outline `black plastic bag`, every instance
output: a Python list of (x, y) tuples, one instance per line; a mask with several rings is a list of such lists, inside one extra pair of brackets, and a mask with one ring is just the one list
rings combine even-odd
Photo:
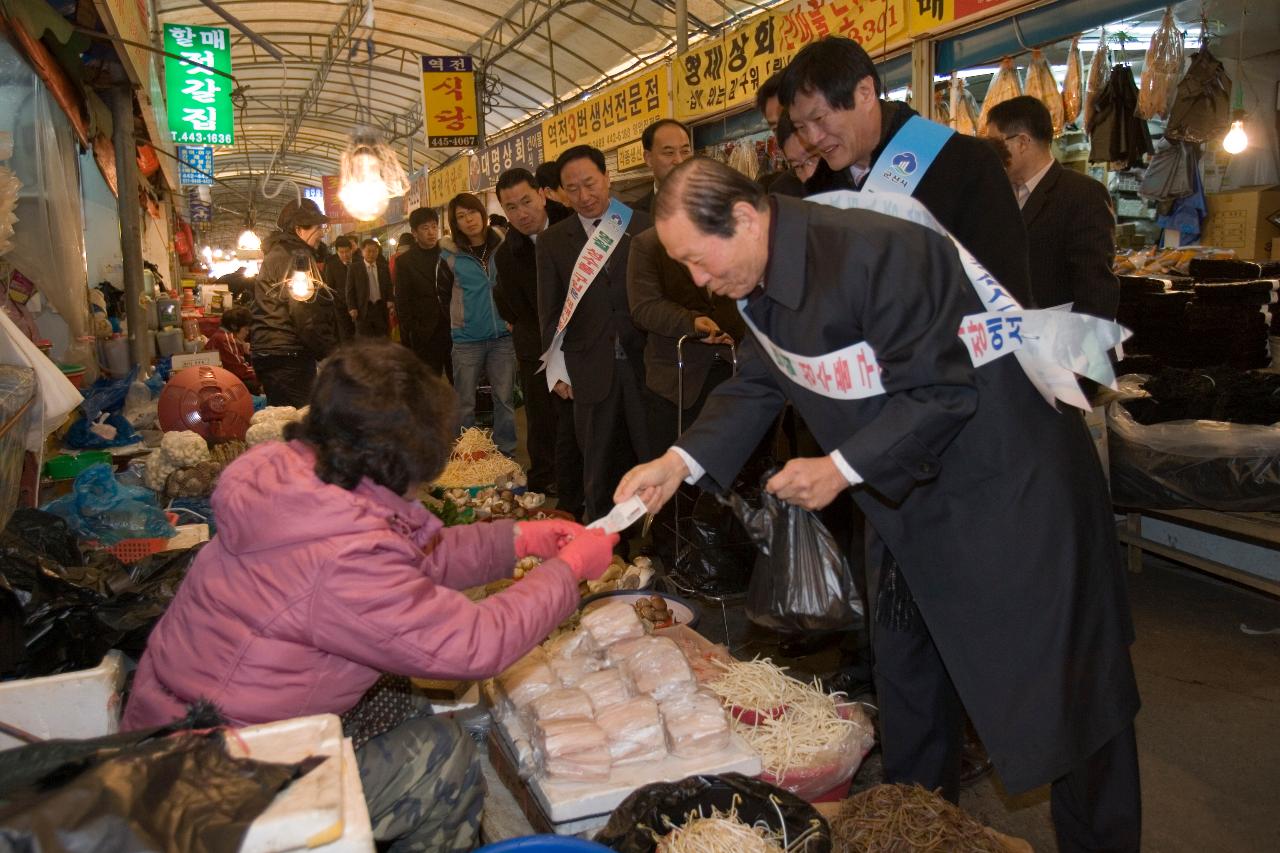
[[(654, 834), (663, 835), (673, 826), (683, 825), (691, 811), (708, 817), (713, 807), (725, 813), (735, 808), (740, 819), (749, 825), (762, 820), (775, 831), (784, 831), (787, 839), (794, 847), (794, 853), (831, 853), (831, 839), (828, 824), (811, 804), (786, 791), (762, 781), (734, 773), (692, 776), (676, 782), (651, 784), (635, 790), (612, 813), (608, 823), (593, 840), (622, 853), (652, 853), (657, 849)], [(809, 833), (801, 844), (795, 843), (804, 833)]]
[(220, 732), (170, 734), (195, 724), (195, 719), (219, 719), (207, 707), (188, 720), (155, 729), (81, 741), (50, 741), (0, 752), (0, 836), (10, 848), (45, 852), (90, 850), (116, 853), (173, 850), (213, 853), (237, 851), (251, 822), (269, 806), (276, 795), (324, 759), (308, 759), (298, 764), (277, 764), (229, 756)]
[(785, 633), (847, 630), (861, 625), (864, 608), (847, 561), (835, 539), (814, 513), (783, 501), (762, 489), (760, 509), (754, 509), (734, 493), (726, 499), (760, 550), (747, 594), (746, 610), (748, 618), (757, 625)]
[(21, 641), (16, 648), (19, 654), (0, 659), (0, 677), (35, 677), (95, 667), (107, 651), (116, 647), (135, 657), (140, 656), (152, 627), (166, 609), (200, 548), (157, 553), (127, 567), (106, 550), (82, 551), (62, 518), (35, 510), (18, 510), (0, 537), (0, 589), (8, 589), (10, 605), (15, 599), (22, 612), (17, 615), (0, 610), (4, 629), (11, 631), (14, 618), (20, 620)]
[(732, 511), (723, 506), (712, 493), (703, 492), (694, 500), (692, 515), (678, 518), (680, 536), (674, 562), (676, 574), (696, 591), (714, 595), (738, 594), (747, 589), (756, 555), (755, 545)]

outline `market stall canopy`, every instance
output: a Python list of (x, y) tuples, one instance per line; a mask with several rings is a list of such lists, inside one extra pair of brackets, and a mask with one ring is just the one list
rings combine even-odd
[[(274, 162), (273, 173), (316, 187), (324, 175), (337, 175), (339, 158), (354, 124), (371, 119), (393, 143), (408, 170), (409, 138), (414, 138), (414, 167), (441, 163), (452, 151), (425, 150), (421, 134), (421, 56), (471, 54), (485, 67), (488, 79), (484, 94), (486, 131), (490, 136), (547, 110), (553, 103), (617, 79), (670, 48), (675, 42), (676, 0), (516, 0), (508, 6), (436, 0), (223, 0), (219, 6), (280, 52), (280, 61), (244, 34), (232, 29), (232, 64), (239, 91), (234, 146), (216, 150), (214, 206), (244, 211), (249, 195), (255, 196), (259, 223), (271, 223), (290, 191), (268, 201), (255, 191), (264, 171)], [(687, 0), (690, 39), (736, 24), (746, 15), (769, 4), (735, 0)], [(200, 0), (157, 0), (157, 14), (162, 23), (227, 26), (227, 22)], [(210, 242), (232, 243), (243, 223), (228, 215), (217, 216)]]

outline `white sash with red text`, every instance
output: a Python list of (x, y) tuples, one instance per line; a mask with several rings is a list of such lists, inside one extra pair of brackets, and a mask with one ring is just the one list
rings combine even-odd
[(602, 270), (617, 247), (630, 221), (632, 210), (617, 199), (612, 199), (599, 224), (588, 237), (575, 262), (553, 340), (549, 348), (541, 356), (542, 368), (545, 372), (549, 391), (553, 390), (558, 380), (570, 384), (562, 347), (565, 331), (584, 295)]

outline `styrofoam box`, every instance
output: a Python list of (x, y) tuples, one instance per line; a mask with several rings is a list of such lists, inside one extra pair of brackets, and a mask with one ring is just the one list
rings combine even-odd
[[(305, 848), (321, 848), (325, 850), (372, 850), (372, 841), (367, 810), (353, 752), (342, 735), (340, 719), (335, 715), (325, 714), (242, 728), (226, 740), (231, 754), (263, 761), (293, 763), (312, 756), (323, 756), (327, 759), (278, 795), (266, 811), (252, 823), (241, 845), (241, 853), (274, 853)], [(354, 830), (348, 840), (348, 829)]]
[[(100, 665), (91, 669), (36, 678), (0, 682), (0, 720), (43, 739), (56, 738), (81, 739), (118, 733), (121, 710), (121, 693), (125, 678), (124, 659), (119, 651), (110, 651), (103, 659)], [(21, 741), (0, 733), (0, 750), (23, 745)]]

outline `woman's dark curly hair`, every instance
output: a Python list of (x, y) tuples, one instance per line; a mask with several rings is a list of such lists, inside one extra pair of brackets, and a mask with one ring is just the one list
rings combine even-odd
[(302, 440), (315, 449), (317, 457), (315, 471), (321, 480), (352, 490), (365, 477), (401, 495), (411, 484), (432, 482), (444, 468), (457, 427), (456, 397), (451, 387), (436, 375), (409, 349), (395, 342), (370, 340), (343, 345), (321, 364), (312, 394), (309, 412), (303, 420), (286, 426), (285, 438)]

